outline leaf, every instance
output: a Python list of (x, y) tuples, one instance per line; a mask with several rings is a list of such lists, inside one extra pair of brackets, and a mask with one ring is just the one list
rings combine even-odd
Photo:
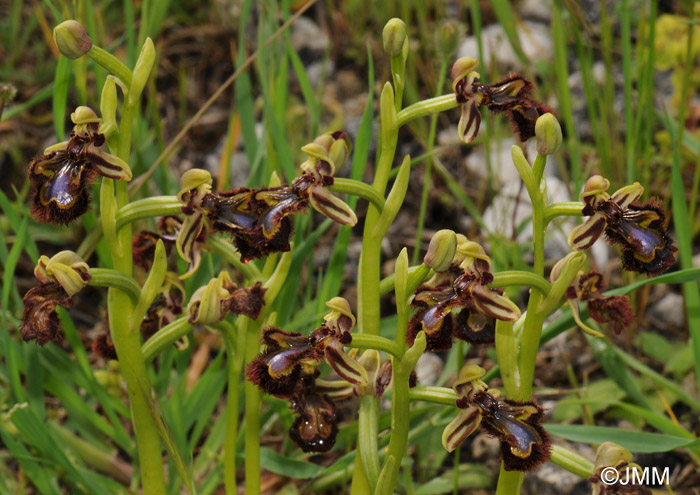
[(544, 424), (545, 429), (552, 434), (572, 441), (593, 444), (600, 444), (608, 441), (616, 443), (632, 452), (647, 453), (666, 452), (680, 448), (689, 448), (700, 444), (700, 438), (689, 442), (687, 438), (669, 435), (635, 431), (609, 427), (578, 425)]
[(65, 119), (67, 104), (68, 92), (70, 84), (71, 72), (71, 60), (61, 55), (58, 61), (54, 78), (53, 95), (53, 118), (54, 128), (58, 141), (63, 141), (65, 132)]
[(265, 447), (261, 447), (260, 456), (261, 465), (267, 470), (276, 474), (290, 478), (301, 479), (310, 479), (315, 477), (324, 471), (325, 467), (308, 462), (285, 457), (270, 449)]

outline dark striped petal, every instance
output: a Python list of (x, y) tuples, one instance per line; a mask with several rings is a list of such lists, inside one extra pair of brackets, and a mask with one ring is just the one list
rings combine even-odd
[(469, 98), (462, 106), (462, 111), (458, 126), (458, 133), (461, 140), (465, 143), (469, 143), (475, 139), (478, 133), (481, 121), (481, 115), (478, 109), (478, 100), (475, 98)]
[(327, 362), (336, 372), (340, 377), (350, 383), (364, 387), (369, 383), (367, 371), (364, 368), (358, 361), (352, 358), (345, 352), (341, 343), (335, 339), (331, 339), (326, 346), (324, 353)]
[(568, 238), (568, 243), (571, 248), (575, 250), (585, 250), (590, 248), (600, 237), (604, 231), (606, 226), (605, 218), (600, 213), (595, 213), (581, 224), (575, 227), (572, 230)]
[(442, 443), (444, 448), (449, 452), (453, 451), (469, 436), (479, 427), (482, 417), (477, 407), (471, 406), (465, 409), (460, 409), (459, 413), (455, 419), (447, 425), (442, 434)]
[(334, 195), (326, 187), (313, 187), (309, 196), (312, 207), (327, 217), (343, 225), (354, 226), (357, 222), (357, 218), (353, 210), (342, 200)]

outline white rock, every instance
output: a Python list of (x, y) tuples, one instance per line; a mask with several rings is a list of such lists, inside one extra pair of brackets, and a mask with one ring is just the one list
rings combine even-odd
[(424, 353), (419, 359), (416, 366), (416, 372), (418, 383), (422, 386), (430, 386), (435, 385), (441, 374), (444, 368), (444, 362), (436, 354)]
[[(484, 58), (482, 65), (490, 64), (493, 59), (501, 70), (510, 71), (522, 71), (524, 67), (513, 50), (504, 30), (500, 24), (493, 24), (485, 27), (482, 31)], [(523, 51), (531, 63), (540, 60), (551, 60), (553, 52), (551, 36), (548, 29), (541, 24), (525, 21), (518, 24), (517, 29)], [(458, 50), (458, 57), (468, 56), (478, 59), (478, 44), (475, 36), (469, 36), (461, 45)]]
[(648, 312), (649, 316), (664, 322), (672, 328), (682, 328), (685, 322), (684, 299), (681, 293), (669, 292), (660, 300), (651, 306)]

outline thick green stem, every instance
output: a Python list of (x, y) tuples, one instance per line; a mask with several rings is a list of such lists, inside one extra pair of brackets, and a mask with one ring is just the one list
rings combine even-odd
[(378, 192), (375, 188), (363, 182), (351, 179), (341, 178), (334, 178), (334, 184), (328, 188), (331, 190), (338, 193), (354, 195), (369, 201), (380, 213), (383, 210), (385, 202), (383, 195)]
[(240, 383), (244, 357), (244, 352), (248, 327), (252, 321), (246, 317), (241, 316), (237, 319), (236, 332), (232, 332), (233, 326), (225, 325), (222, 330), (226, 346), (228, 358), (228, 382), (226, 416), (226, 431), (224, 445), (224, 480), (226, 495), (236, 495), (238, 491), (236, 479), (236, 444), (238, 433), (239, 397)]
[[(250, 495), (259, 495), (261, 490), (260, 479), (260, 409), (261, 401), (260, 392), (256, 385), (246, 379), (244, 386), (245, 400), (245, 419), (246, 423), (245, 438), (245, 494)], [(249, 363), (258, 355), (260, 347), (260, 330), (263, 318), (249, 322), (246, 332), (245, 345), (245, 362)]]
[(370, 488), (370, 493), (374, 492), (380, 472), (378, 452), (378, 432), (379, 410), (379, 401), (375, 396), (369, 395), (365, 395), (360, 398), (360, 404), (358, 424), (358, 452), (365, 479)]
[(504, 468), (502, 463), (499, 475), (496, 493), (496, 495), (508, 495), (519, 494), (523, 479), (523, 473), (519, 471), (506, 471)]
[(398, 123), (399, 128), (412, 120), (425, 116), (449, 110), (455, 108), (459, 105), (454, 94), (451, 93), (415, 103), (399, 111), (397, 115)]
[[(122, 373), (126, 384), (137, 448), (143, 492), (152, 495), (166, 495), (160, 435), (154, 419), (157, 412), (150, 409), (151, 389), (142, 352), (139, 332), (131, 329), (138, 329), (138, 325), (132, 325), (134, 306), (128, 293), (116, 288), (110, 288), (108, 295), (108, 310), (110, 330)], [(115, 269), (128, 277), (132, 277), (132, 230), (129, 223), (116, 231), (116, 241), (108, 243)], [(101, 204), (111, 209), (114, 201), (113, 191), (116, 190), (116, 203), (114, 207), (118, 209), (128, 204), (127, 184), (123, 181), (111, 182), (111, 179), (103, 179), (103, 186), (101, 190)], [(122, 112), (117, 153), (122, 160), (129, 161), (130, 155), (132, 122), (134, 113), (133, 107), (125, 105)], [(102, 218), (106, 236), (114, 234), (115, 220)], [(102, 215), (108, 214), (102, 210)]]
[[(382, 236), (375, 236), (374, 232), (380, 216), (380, 210), (371, 203), (365, 219), (358, 283), (358, 327), (360, 333), (378, 336), (380, 328), (380, 301), (377, 295), (379, 293), (381, 249)], [(353, 479), (352, 494), (359, 494), (359, 486), (368, 484), (371, 492), (375, 489), (379, 473), (379, 462), (377, 456), (377, 431), (379, 408), (376, 397), (364, 396), (361, 400), (359, 415), (358, 454), (366, 479)], [(384, 196), (395, 153), (398, 136), (394, 95), (391, 85), (386, 82), (380, 98), (381, 130), (381, 148), (374, 179), (373, 186), (379, 196)], [(373, 426), (374, 430), (366, 431)]]

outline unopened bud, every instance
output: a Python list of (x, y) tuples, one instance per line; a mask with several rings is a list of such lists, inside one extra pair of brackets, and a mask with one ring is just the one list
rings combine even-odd
[(452, 54), (456, 51), (461, 33), (460, 26), (455, 20), (446, 20), (438, 28), (436, 32), (436, 43), (438, 50), (442, 57), (446, 59), (452, 56)]
[(386, 24), (383, 30), (383, 45), (385, 52), (391, 56), (397, 56), (401, 54), (404, 45), (407, 41), (406, 27), (404, 21), (398, 18), (391, 18)]
[(232, 282), (227, 272), (221, 272), (219, 277), (210, 280), (207, 285), (196, 290), (192, 296), (188, 304), (187, 309), (190, 323), (195, 324), (211, 324), (219, 322), (226, 316), (227, 312), (225, 307), (224, 301), (230, 294), (227, 288), (232, 286)]
[(535, 129), (538, 153), (542, 155), (548, 155), (556, 153), (562, 145), (562, 133), (560, 125), (558, 121), (554, 115), (550, 113), (545, 113), (537, 119)]
[(60, 52), (69, 59), (76, 59), (86, 54), (92, 48), (92, 41), (81, 24), (74, 20), (67, 20), (55, 27), (53, 33), (54, 40)]
[(16, 95), (17, 91), (16, 87), (10, 83), (0, 83), (0, 105), (8, 103), (12, 101)]
[(437, 272), (443, 272), (448, 270), (453, 260), (457, 246), (457, 237), (454, 231), (448, 229), (444, 229), (439, 231), (432, 237), (426, 254), (424, 258), (424, 263)]

